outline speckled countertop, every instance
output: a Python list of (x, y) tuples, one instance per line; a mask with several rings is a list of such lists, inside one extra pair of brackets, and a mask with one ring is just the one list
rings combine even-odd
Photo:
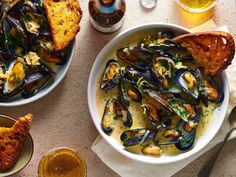
[[(174, 0), (158, 0), (157, 7), (151, 10), (143, 9), (140, 5), (138, 0), (126, 0), (127, 8), (125, 20), (123, 27), (115, 33), (107, 35), (99, 33), (90, 26), (88, 12), (87, 8), (88, 0), (81, 0), (81, 4), (83, 12), (83, 18), (81, 24), (81, 32), (77, 35), (76, 48), (76, 52), (73, 60), (65, 79), (49, 94), (43, 98), (31, 104), (25, 106), (10, 108), (0, 108), (1, 114), (5, 114), (14, 117), (20, 116), (30, 112), (34, 114), (34, 118), (31, 131), (34, 141), (35, 147), (32, 159), (28, 166), (16, 175), (16, 177), (36, 177), (38, 165), (42, 155), (52, 148), (60, 146), (68, 146), (76, 149), (82, 153), (87, 163), (88, 177), (114, 177), (118, 176), (114, 172), (101, 162), (97, 156), (92, 152), (90, 148), (98, 133), (94, 126), (89, 114), (87, 103), (87, 84), (90, 71), (93, 63), (97, 55), (107, 42), (111, 40), (116, 35), (122, 31), (134, 26), (149, 22), (164, 22), (173, 23), (191, 28), (204, 22), (210, 19), (214, 20), (217, 26), (227, 25), (231, 33), (236, 37), (236, 0), (220, 0), (219, 4), (212, 10), (204, 14), (196, 15), (189, 14), (181, 10), (176, 4)], [(216, 177), (229, 176), (236, 176), (235, 160), (236, 154), (236, 139), (227, 143), (224, 153), (221, 154), (213, 172), (212, 176)], [(191, 177), (196, 175), (202, 165), (212, 154), (217, 149), (215, 148), (200, 157), (175, 175), (173, 177)]]

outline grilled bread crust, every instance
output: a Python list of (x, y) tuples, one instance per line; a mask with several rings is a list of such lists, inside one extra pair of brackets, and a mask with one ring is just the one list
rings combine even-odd
[(54, 47), (56, 51), (61, 50), (67, 46), (69, 45), (69, 44), (75, 37), (80, 28), (79, 24), (82, 17), (82, 13), (79, 2), (76, 0), (44, 0), (43, 5), (46, 11), (46, 13), (49, 24), (51, 31), (54, 44)]
[(215, 32), (208, 32), (192, 33), (179, 36), (178, 36), (173, 39), (174, 41), (179, 43), (188, 50), (196, 61), (203, 69), (205, 73), (209, 75), (214, 76), (219, 74), (229, 66), (234, 57), (235, 51), (235, 45), (233, 37), (228, 33), (224, 32), (217, 31)]
[(32, 114), (28, 114), (28, 115), (19, 118), (11, 128), (0, 127), (0, 170), (7, 170), (12, 168), (16, 162), (21, 152), (30, 129), (30, 125), (32, 121)]

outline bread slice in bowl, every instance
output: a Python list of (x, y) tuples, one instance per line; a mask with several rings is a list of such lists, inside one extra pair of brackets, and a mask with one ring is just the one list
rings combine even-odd
[(203, 69), (206, 74), (213, 76), (218, 75), (230, 65), (234, 57), (235, 51), (235, 43), (233, 38), (229, 33), (225, 32), (215, 31), (217, 32), (206, 32), (192, 33), (179, 36), (175, 37), (173, 40), (176, 42), (181, 44), (181, 46), (185, 47), (192, 55), (195, 60)]
[(24, 145), (30, 129), (30, 125), (32, 121), (33, 116), (32, 114), (28, 114), (28, 115), (19, 118), (11, 128), (4, 127), (0, 127), (0, 170), (7, 170), (12, 168), (15, 164), (22, 150)]
[(80, 28), (80, 21), (82, 17), (82, 13), (79, 2), (76, 0), (44, 0), (43, 5), (46, 11), (46, 13), (49, 24), (51, 31), (54, 44), (54, 48), (56, 51), (64, 49), (75, 37)]

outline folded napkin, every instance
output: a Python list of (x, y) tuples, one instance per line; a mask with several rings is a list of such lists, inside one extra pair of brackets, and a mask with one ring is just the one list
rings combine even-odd
[[(100, 136), (97, 137), (91, 148), (105, 164), (113, 170), (119, 175), (123, 177), (151, 177), (155, 174), (154, 176), (162, 177), (166, 177), (171, 176), (179, 171), (201, 155), (210, 149), (223, 140), (226, 134), (229, 129), (229, 124), (226, 118), (220, 130), (211, 142), (203, 149), (194, 155), (190, 157), (179, 162), (169, 164), (159, 165), (146, 164), (129, 159), (117, 152)], [(226, 71), (229, 80), (230, 88), (230, 93), (229, 112), (236, 103), (236, 77), (234, 77), (236, 74), (236, 60)], [(216, 29), (222, 31), (228, 31), (227, 27), (223, 27), (217, 28), (214, 22), (211, 20), (191, 30), (195, 32), (198, 31), (207, 31)], [(236, 137), (236, 132), (230, 137), (232, 138)]]

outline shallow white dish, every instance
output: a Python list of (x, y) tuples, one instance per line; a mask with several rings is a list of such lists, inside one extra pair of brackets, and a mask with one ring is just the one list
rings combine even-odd
[[(28, 135), (22, 150), (18, 158), (18, 159), (15, 164), (11, 169), (7, 170), (0, 170), (0, 176), (3, 177), (8, 177), (15, 174), (25, 168), (30, 161), (33, 155), (34, 147), (34, 145), (32, 137), (29, 133)], [(0, 115), (0, 127), (12, 127), (16, 121), (16, 120), (10, 117), (4, 115)]]
[(43, 97), (53, 90), (61, 81), (65, 76), (68, 70), (70, 65), (73, 58), (75, 47), (75, 40), (73, 40), (69, 46), (66, 54), (67, 55), (67, 59), (65, 63), (63, 65), (59, 65), (57, 68), (56, 74), (54, 77), (54, 79), (51, 79), (49, 83), (48, 83), (39, 90), (35, 95), (31, 97), (26, 99), (22, 97), (20, 96), (22, 95), (17, 95), (13, 97), (6, 100), (0, 102), (0, 106), (4, 107), (8, 107), (24, 105), (35, 101)]
[(101, 70), (105, 67), (106, 62), (109, 58), (107, 57), (111, 51), (114, 51), (125, 44), (135, 39), (140, 39), (145, 36), (152, 34), (159, 31), (165, 31), (169, 30), (174, 32), (179, 35), (191, 32), (185, 28), (181, 27), (177, 25), (164, 23), (156, 23), (152, 24), (147, 24), (135, 27), (128, 30), (122, 33), (117, 36), (112, 40), (101, 50), (96, 59), (93, 65), (90, 75), (88, 85), (88, 103), (91, 116), (94, 123), (98, 131), (103, 138), (116, 150), (123, 155), (131, 159), (147, 163), (160, 164), (170, 163), (185, 159), (186, 158), (191, 156), (199, 151), (207, 145), (212, 139), (216, 134), (220, 128), (224, 120), (226, 113), (228, 105), (229, 97), (229, 89), (227, 77), (224, 71), (221, 75), (222, 84), (222, 88), (224, 92), (224, 99), (221, 105), (214, 111), (212, 120), (210, 123), (203, 136), (199, 137), (195, 142), (192, 149), (186, 152), (170, 156), (164, 155), (158, 158), (146, 156), (142, 155), (134, 154), (125, 150), (123, 146), (112, 137), (107, 135), (102, 131), (101, 126), (101, 117), (99, 116), (96, 104), (96, 85), (97, 81), (100, 77)]

